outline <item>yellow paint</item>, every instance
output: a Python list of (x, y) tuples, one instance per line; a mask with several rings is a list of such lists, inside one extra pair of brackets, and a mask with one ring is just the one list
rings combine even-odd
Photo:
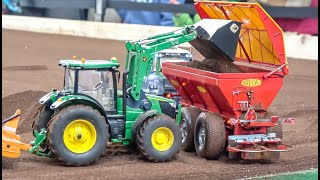
[(95, 127), (89, 121), (81, 119), (79, 119), (71, 122), (65, 129), (63, 135), (63, 141), (65, 145), (71, 152), (79, 154), (80, 153), (85, 153), (89, 151), (94, 145), (96, 141), (97, 135)]
[(261, 84), (261, 80), (257, 79), (246, 79), (242, 81), (241, 84), (243, 86), (250, 87), (254, 87), (262, 85)]
[(200, 91), (202, 93), (206, 93), (206, 89), (201, 86), (197, 86), (198, 91)]
[[(278, 25), (260, 5), (255, 3), (247, 3), (225, 2), (198, 1), (197, 1), (196, 2), (202, 3), (198, 6), (212, 19), (228, 19), (242, 22), (240, 34), (240, 39), (247, 53), (248, 57), (245, 54), (239, 43), (236, 52), (236, 59), (242, 59), (246, 60), (250, 59), (251, 61), (264, 63), (276, 65), (281, 65), (279, 56), (275, 50), (270, 37), (266, 30), (264, 23), (264, 19), (261, 18), (257, 9), (261, 9), (266, 15), (275, 25), (279, 30), (279, 36), (283, 36), (283, 31)], [(220, 6), (223, 6), (224, 11), (221, 10)], [(283, 49), (283, 53), (285, 53), (285, 49)], [(224, 15), (227, 14), (228, 18)]]
[(158, 151), (162, 151), (162, 152), (167, 150), (170, 149), (173, 144), (174, 140), (174, 136), (172, 132), (169, 128), (165, 127), (158, 127), (153, 133), (151, 138), (152, 146)]
[(171, 84), (175, 86), (179, 86), (179, 83), (175, 80), (171, 79), (173, 80), (170, 80)]

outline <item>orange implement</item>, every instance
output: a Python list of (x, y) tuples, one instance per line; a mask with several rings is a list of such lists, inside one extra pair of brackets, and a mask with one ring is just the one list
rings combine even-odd
[(20, 156), (20, 150), (27, 150), (31, 149), (31, 145), (23, 143), (19, 140), (21, 139), (19, 135), (16, 135), (16, 131), (20, 117), (21, 111), (18, 109), (14, 115), (6, 120), (2, 122), (2, 156), (11, 158), (15, 158)]

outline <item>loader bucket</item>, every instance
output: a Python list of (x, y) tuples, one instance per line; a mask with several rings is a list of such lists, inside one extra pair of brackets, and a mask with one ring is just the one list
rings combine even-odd
[(21, 139), (19, 135), (16, 135), (16, 130), (20, 119), (20, 115), (21, 111), (18, 109), (14, 115), (7, 119), (2, 122), (2, 156), (11, 158), (15, 158), (20, 156), (20, 150), (27, 150), (31, 149), (31, 146), (28, 144), (23, 143), (19, 140)]
[(229, 20), (209, 19), (203, 19), (194, 25), (197, 32), (197, 38), (189, 42), (193, 47), (205, 57), (211, 59), (221, 59), (234, 61), (235, 56), (237, 48), (237, 43), (239, 39), (239, 35), (241, 27), (241, 22), (233, 21)]

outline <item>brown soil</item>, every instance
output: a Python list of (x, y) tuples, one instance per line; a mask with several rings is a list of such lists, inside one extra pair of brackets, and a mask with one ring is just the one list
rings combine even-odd
[(2, 114), (2, 119), (5, 119), (13, 115), (17, 109), (20, 109), (22, 113), (21, 116), (19, 123), (19, 128), (17, 129), (17, 133), (29, 132), (32, 122), (33, 117), (37, 110), (40, 106), (38, 102), (41, 97), (46, 94), (46, 92), (40, 91), (34, 91), (28, 90), (30, 91), (27, 91), (11, 95), (8, 96), (2, 99), (2, 105), (3, 109)]
[(205, 58), (203, 61), (193, 60), (185, 65), (188, 67), (192, 67), (198, 69), (219, 73), (237, 73), (244, 72), (241, 68), (234, 64), (230, 61), (221, 59), (211, 59)]
[[(151, 163), (145, 160), (136, 152), (114, 144), (108, 147), (108, 153), (96, 163), (88, 167), (65, 167), (55, 160), (44, 157), (40, 157), (23, 152), (19, 158), (12, 159), (2, 158), (2, 173), (3, 179), (111, 179), (231, 179), (284, 172), (309, 169), (318, 167), (318, 61), (310, 61), (289, 59), (289, 73), (286, 77), (282, 88), (269, 109), (273, 114), (282, 115), (288, 115), (296, 118), (295, 124), (291, 125), (285, 124), (283, 128), (284, 143), (294, 145), (294, 150), (281, 154), (281, 160), (277, 162), (245, 161), (229, 161), (225, 155), (218, 160), (210, 161), (197, 157), (195, 153), (188, 153), (181, 151), (173, 161), (166, 163)], [(39, 98), (54, 87), (60, 88), (63, 81), (63, 71), (57, 67), (58, 60), (76, 55), (80, 57), (106, 59), (116, 55), (121, 61), (122, 68), (125, 64), (125, 52), (124, 42), (42, 34), (14, 31), (2, 30), (2, 66), (2, 96), (2, 118), (11, 116), (17, 108), (22, 110), (22, 119), (19, 134), (24, 142), (30, 142), (33, 138), (31, 130), (31, 116), (35, 111)], [(31, 68), (20, 68), (23, 66), (45, 66), (49, 69), (39, 68), (35, 71)], [(200, 54), (194, 54), (195, 59), (202, 59)], [(7, 67), (21, 66), (11, 69)]]

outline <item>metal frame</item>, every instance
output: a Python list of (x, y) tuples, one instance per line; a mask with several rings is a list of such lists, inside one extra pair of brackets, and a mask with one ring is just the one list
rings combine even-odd
[[(51, 9), (58, 8), (87, 9), (94, 8), (96, 13), (95, 14), (95, 21), (103, 21), (104, 13), (105, 8), (123, 9), (134, 10), (157, 11), (178, 13), (182, 13), (197, 14), (196, 10), (193, 4), (187, 4), (177, 5), (154, 3), (140, 3), (121, 0), (62, 0), (20, 0), (21, 7), (34, 8), (42, 8)], [(265, 10), (274, 18), (293, 18), (297, 19), (310, 18), (318, 18), (318, 7), (280, 7), (268, 6), (262, 5)], [(158, 8), (153, 8), (156, 6)]]

